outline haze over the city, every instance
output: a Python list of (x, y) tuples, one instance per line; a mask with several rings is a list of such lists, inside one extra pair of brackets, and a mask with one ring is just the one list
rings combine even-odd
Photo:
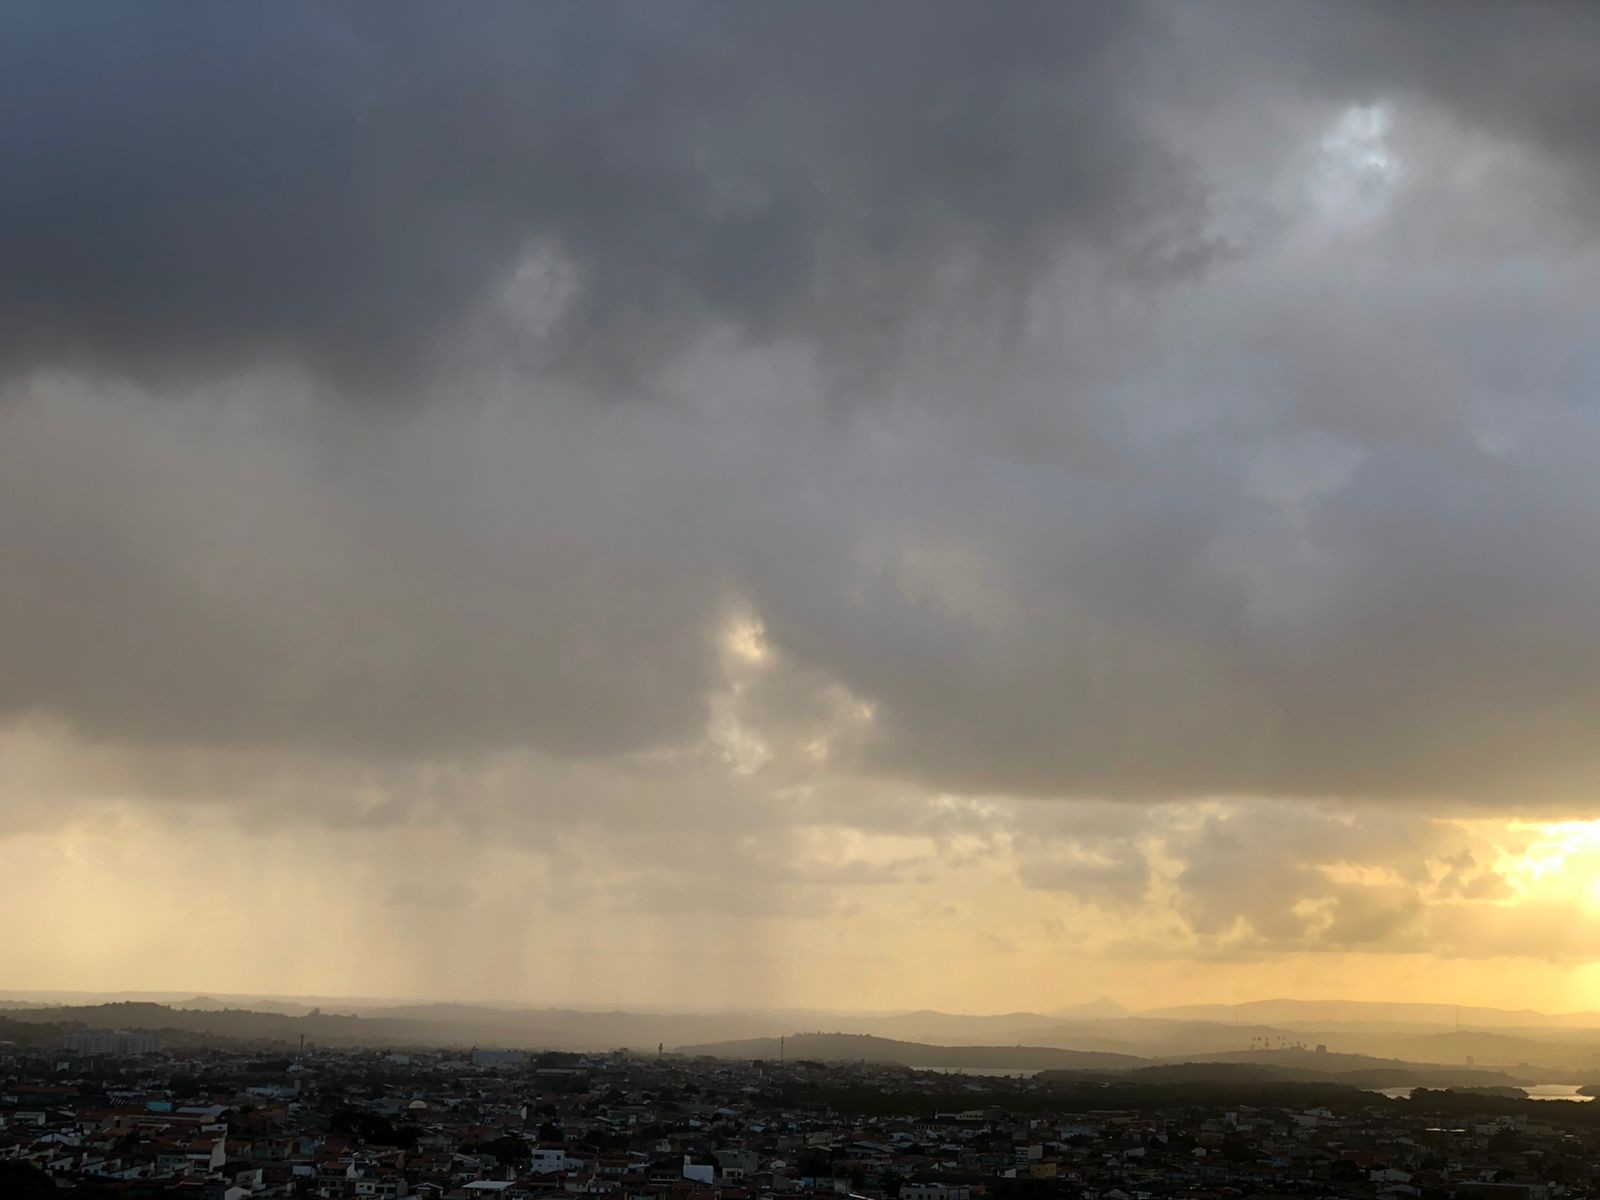
[(1279, 998), (1433, 1002), (1562, 1013), (1600, 1011), (1600, 70), (1600, 6), (1576, 3), (1203, 1), (401, 4), (0, 5), (0, 1000), (38, 993), (363, 997), (605, 1007), (1051, 1014), (1104, 997), (1137, 1010)]

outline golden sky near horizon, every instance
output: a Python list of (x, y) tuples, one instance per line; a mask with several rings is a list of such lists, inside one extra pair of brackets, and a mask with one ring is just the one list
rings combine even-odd
[[(1279, 997), (1438, 1001), (1571, 1012), (1600, 1006), (1600, 973), (1593, 963), (1600, 920), (1600, 821), (1413, 817), (1284, 801), (1213, 800), (1148, 808), (1104, 803), (871, 795), (872, 828), (851, 820), (849, 788), (835, 804), (786, 796), (750, 830), (717, 830), (715, 812), (690, 834), (611, 819), (605, 812), (547, 831), (537, 819), (490, 840), (426, 813), (379, 825), (274, 828), (270, 815), (239, 816), (199, 801), (155, 805), (105, 794), (5, 839), (0, 903), (29, 917), (12, 925), (1, 988), (347, 995), (537, 1003), (660, 1003), (979, 1012), (1046, 1010), (1108, 996), (1132, 1008)], [(47, 756), (49, 738), (5, 739), (6, 764)], [(626, 796), (581, 778), (574, 785), (625, 809)], [(507, 763), (504, 772), (536, 788), (545, 770)]]

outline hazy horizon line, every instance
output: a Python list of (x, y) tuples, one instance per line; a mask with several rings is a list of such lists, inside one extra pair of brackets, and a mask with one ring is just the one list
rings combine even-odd
[(1379, 1006), (1412, 1008), (1440, 1008), (1508, 1014), (1527, 1013), (1548, 1018), (1600, 1016), (1600, 1009), (1547, 1010), (1527, 1005), (1516, 1007), (1462, 1003), (1450, 1000), (1373, 1000), (1330, 996), (1302, 997), (1275, 995), (1240, 1001), (1205, 1000), (1137, 1008), (1105, 995), (1088, 1000), (1068, 1002), (1049, 1009), (1026, 1008), (1001, 1011), (977, 1011), (927, 1006), (865, 1009), (751, 1005), (705, 1006), (659, 1002), (619, 1002), (512, 999), (492, 1000), (418, 996), (375, 996), (254, 991), (227, 991), (203, 988), (185, 989), (0, 988), (0, 1002), (38, 1003), (46, 1000), (65, 1005), (68, 998), (81, 998), (91, 1003), (125, 1002), (174, 1003), (198, 1000), (274, 1002), (319, 1006), (330, 1003), (391, 1007), (420, 1005), (525, 1011), (574, 1011), (623, 1014), (642, 1013), (689, 1015), (757, 1014), (812, 1014), (855, 1018), (904, 1016), (925, 1013), (954, 1017), (993, 1018), (1028, 1015), (1046, 1018), (1087, 1014), (1089, 1010), (1113, 1006), (1128, 1017), (1207, 1008), (1240, 1009), (1273, 1004)]

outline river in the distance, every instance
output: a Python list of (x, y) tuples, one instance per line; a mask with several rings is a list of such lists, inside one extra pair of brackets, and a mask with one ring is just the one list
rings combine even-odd
[(1042, 1068), (993, 1067), (982, 1066), (962, 1067), (940, 1067), (916, 1066), (912, 1070), (925, 1071), (943, 1074), (959, 1074), (990, 1077), (1027, 1077), (1035, 1074)]
[[(992, 1066), (942, 1067), (917, 1066), (911, 1069), (944, 1074), (995, 1077), (1024, 1077), (1034, 1075), (1039, 1068), (997, 1067)], [(1579, 1084), (1561, 1083), (1522, 1085), (1531, 1100), (1563, 1100), (1585, 1102), (1595, 1098), (1578, 1093)], [(1415, 1085), (1370, 1090), (1390, 1098), (1408, 1098)]]
[[(1546, 1083), (1546, 1084), (1523, 1085), (1523, 1090), (1527, 1092), (1529, 1099), (1546, 1100), (1590, 1101), (1595, 1097), (1579, 1094), (1578, 1089), (1581, 1085), (1571, 1084)], [(1414, 1089), (1410, 1086), (1370, 1089), (1389, 1098), (1407, 1098)]]

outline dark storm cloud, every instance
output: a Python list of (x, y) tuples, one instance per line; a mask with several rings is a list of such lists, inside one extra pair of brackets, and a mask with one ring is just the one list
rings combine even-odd
[(1297, 84), (1308, 90), (1324, 89), (1340, 101), (1418, 98), (1453, 109), (1472, 124), (1513, 140), (1535, 142), (1589, 172), (1600, 166), (1589, 126), (1600, 106), (1600, 85), (1591, 66), (1600, 37), (1600, 10), (1580, 0), (1534, 0), (1508, 5), (1489, 0), (1394, 5), (1378, 0), (1319, 0), (1313, 3), (1276, 4), (1268, 0), (1223, 1), (1209, 10), (1209, 27), (1264, 68), (1292, 66)]
[(349, 388), (394, 387), (476, 313), (532, 245), (568, 264), (572, 294), (539, 354), (620, 380), (711, 323), (750, 338), (820, 339), (837, 354), (882, 350), (953, 263), (979, 294), (1001, 296), (1026, 283), (1064, 238), (1110, 243), (1144, 271), (1206, 254), (1181, 232), (1198, 199), (1169, 151), (1142, 131), (1133, 99), (1142, 38), (1156, 32), (1137, 5), (1010, 4), (1002, 21), (975, 5), (475, 4), (469, 10), (426, 4), (76, 6), (11, 4), (0, 32), (0, 149), (8, 177), (0, 204), (0, 351), (10, 370), (58, 364), (165, 378), (281, 357), (309, 363)]
[[(1596, 262), (1584, 219), (1590, 156), (1571, 114), (1592, 110), (1589, 9), (1304, 5), (551, 5), (11, 7), (0, 53), (0, 147), (16, 169), (0, 194), (0, 343), (12, 379), (0, 427), (0, 716), (62, 722), (86, 742), (476, 764), (517, 746), (569, 760), (673, 753), (774, 791), (869, 773), (939, 791), (1148, 798), (1264, 792), (1567, 804), (1592, 793), (1600, 688)], [(1039, 855), (1031, 881), (1060, 890), (1145, 887), (1140, 861), (1088, 843)], [(867, 359), (863, 404), (837, 405), (836, 366)], [(353, 400), (394, 389), (418, 400), (389, 421)], [(761, 630), (740, 666), (724, 637), (740, 617)], [(521, 328), (498, 297), (526, 286), (537, 310)], [(595, 404), (639, 384), (669, 403)]]

